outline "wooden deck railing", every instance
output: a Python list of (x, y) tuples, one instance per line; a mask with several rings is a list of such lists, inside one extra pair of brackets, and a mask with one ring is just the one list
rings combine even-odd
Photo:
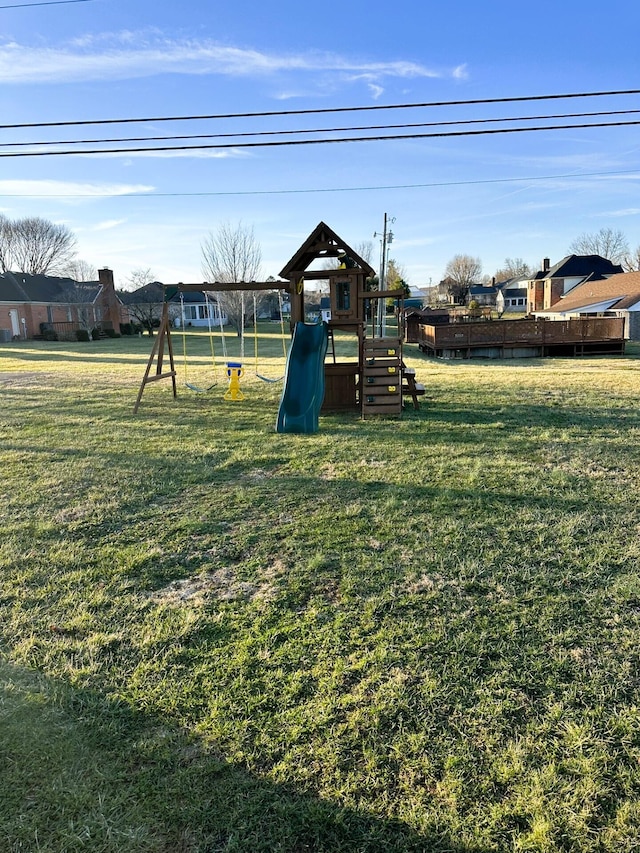
[(484, 322), (441, 325), (420, 325), (419, 343), (434, 350), (449, 349), (463, 349), (483, 347), (552, 346), (582, 344), (624, 340), (624, 318), (606, 318), (590, 317), (561, 320), (535, 319), (509, 320), (500, 320)]

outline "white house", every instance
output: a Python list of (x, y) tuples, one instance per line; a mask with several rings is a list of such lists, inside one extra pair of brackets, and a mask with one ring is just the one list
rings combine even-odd
[(495, 286), (497, 291), (495, 304), (499, 313), (507, 312), (510, 313), (525, 313), (527, 309), (527, 281), (525, 276), (518, 276), (501, 282), (497, 282)]

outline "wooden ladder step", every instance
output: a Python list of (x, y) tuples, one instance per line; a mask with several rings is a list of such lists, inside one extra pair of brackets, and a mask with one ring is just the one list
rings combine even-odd
[(415, 410), (419, 409), (419, 404), (418, 397), (424, 395), (425, 391), (425, 386), (415, 381), (415, 376), (416, 372), (414, 368), (406, 367), (403, 360), (402, 365), (402, 375), (403, 379), (402, 386), (402, 392), (403, 396), (409, 396), (412, 398)]

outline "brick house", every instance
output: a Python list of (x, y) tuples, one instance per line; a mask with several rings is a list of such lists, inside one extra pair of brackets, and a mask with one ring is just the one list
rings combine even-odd
[(120, 332), (120, 323), (128, 321), (128, 313), (115, 292), (112, 270), (101, 269), (98, 282), (77, 282), (68, 278), (12, 272), (0, 273), (0, 339), (32, 339), (42, 333), (43, 323), (53, 329), (60, 329), (62, 334), (75, 337), (75, 331), (79, 329), (89, 329), (99, 326)]
[(622, 266), (613, 263), (609, 260), (598, 255), (568, 255), (552, 267), (548, 258), (543, 259), (543, 268), (526, 281), (527, 291), (527, 313), (531, 314), (549, 309), (574, 288), (587, 281), (595, 282), (623, 272)]
[(568, 295), (563, 297), (547, 310), (536, 312), (536, 316), (557, 320), (564, 320), (575, 317), (593, 316), (602, 317), (623, 317), (625, 321), (625, 338), (636, 341), (640, 339), (640, 270), (635, 272), (621, 273), (594, 281), (588, 280), (572, 289)]

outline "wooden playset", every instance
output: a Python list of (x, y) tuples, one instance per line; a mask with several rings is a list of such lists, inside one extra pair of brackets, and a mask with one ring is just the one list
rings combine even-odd
[[(328, 281), (332, 316), (327, 324), (327, 357), (324, 363), (324, 389), (322, 411), (360, 411), (363, 418), (373, 415), (401, 416), (404, 395), (411, 397), (415, 408), (419, 408), (418, 397), (424, 393), (424, 387), (415, 382), (415, 372), (405, 367), (403, 359), (403, 290), (370, 290), (368, 285), (375, 275), (374, 269), (324, 223), (320, 222), (280, 273), (281, 281), (259, 282), (209, 283), (165, 285), (165, 298), (161, 322), (133, 410), (137, 412), (145, 388), (148, 383), (168, 378), (172, 380), (173, 396), (177, 396), (176, 373), (168, 307), (168, 294), (193, 291), (206, 292), (280, 290), (287, 291), (291, 310), (290, 322), (292, 334), (297, 324), (306, 322), (305, 283), (312, 281)], [(392, 335), (377, 336), (375, 322), (368, 321), (368, 315), (375, 318), (377, 302), (381, 299), (397, 300), (397, 324)], [(354, 344), (355, 357), (348, 361), (337, 361), (334, 332), (342, 332), (341, 341), (351, 338)], [(312, 264), (336, 258), (339, 266), (328, 268), (314, 268)], [(165, 369), (165, 352), (170, 366)]]

